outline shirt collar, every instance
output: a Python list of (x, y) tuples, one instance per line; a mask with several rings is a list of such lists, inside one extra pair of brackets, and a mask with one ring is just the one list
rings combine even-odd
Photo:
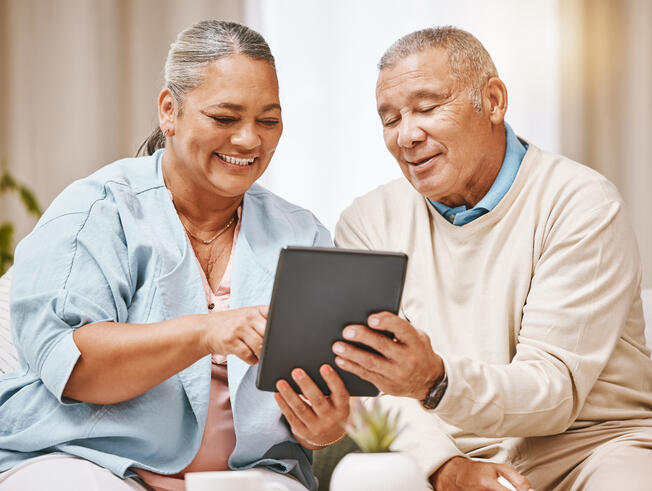
[[(481, 209), (486, 211), (490, 211), (496, 206), (509, 190), (515, 178), (523, 158), (526, 152), (526, 148), (517, 137), (509, 124), (505, 122), (506, 144), (505, 156), (499, 172), (489, 190), (486, 194), (472, 209)], [(445, 216), (466, 211), (468, 209), (463, 205), (452, 208), (440, 202), (428, 199), (439, 213)]]

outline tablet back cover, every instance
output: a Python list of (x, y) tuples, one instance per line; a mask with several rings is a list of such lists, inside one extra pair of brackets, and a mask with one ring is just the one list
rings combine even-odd
[(302, 367), (326, 395), (330, 392), (318, 371), (321, 364), (328, 363), (338, 372), (352, 396), (371, 396), (379, 394), (377, 388), (372, 384), (336, 367), (331, 347), (336, 340), (342, 340), (342, 329), (349, 324), (365, 324), (370, 314), (382, 311), (398, 312), (406, 270), (407, 256), (401, 253), (393, 253), (324, 248), (287, 247), (280, 252), (257, 379), (257, 387), (262, 390), (276, 391), (275, 382), (282, 378), (289, 382), (296, 391), (300, 392), (290, 375), (292, 369)]

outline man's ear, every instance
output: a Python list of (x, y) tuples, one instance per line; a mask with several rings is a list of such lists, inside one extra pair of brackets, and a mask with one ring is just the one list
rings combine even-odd
[(160, 93), (158, 99), (158, 106), (159, 126), (162, 132), (167, 136), (174, 136), (174, 127), (176, 108), (176, 101), (170, 90), (166, 86)]
[(483, 92), (483, 103), (484, 109), (489, 116), (490, 121), (496, 125), (503, 123), (505, 114), (507, 109), (508, 99), (506, 86), (498, 77), (491, 77), (486, 83)]

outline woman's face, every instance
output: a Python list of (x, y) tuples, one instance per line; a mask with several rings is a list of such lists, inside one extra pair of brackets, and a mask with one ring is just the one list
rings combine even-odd
[(186, 185), (193, 184), (192, 189), (230, 198), (241, 196), (264, 173), (275, 150), (282, 132), (282, 122), (276, 74), (271, 64), (263, 60), (255, 60), (239, 53), (215, 61), (204, 67), (203, 80), (199, 86), (185, 94), (180, 112), (169, 91), (164, 90), (159, 98), (159, 110), (162, 128), (169, 131), (166, 146), (166, 154), (176, 174), (180, 174)]

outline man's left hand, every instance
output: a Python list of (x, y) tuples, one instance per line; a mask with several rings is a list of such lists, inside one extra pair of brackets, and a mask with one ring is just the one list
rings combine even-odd
[[(374, 384), (379, 390), (390, 395), (410, 397), (420, 400), (425, 399), (431, 387), (445, 373), (442, 359), (433, 351), (429, 337), (426, 333), (415, 328), (407, 321), (388, 311), (369, 315), (367, 326), (357, 324), (346, 326), (343, 331), (343, 336), (346, 340), (364, 344), (376, 350), (378, 354), (372, 353), (348, 343), (340, 341), (333, 344), (333, 351), (336, 355), (335, 362), (339, 367), (356, 375)], [(394, 334), (393, 339), (377, 331), (388, 331)]]

